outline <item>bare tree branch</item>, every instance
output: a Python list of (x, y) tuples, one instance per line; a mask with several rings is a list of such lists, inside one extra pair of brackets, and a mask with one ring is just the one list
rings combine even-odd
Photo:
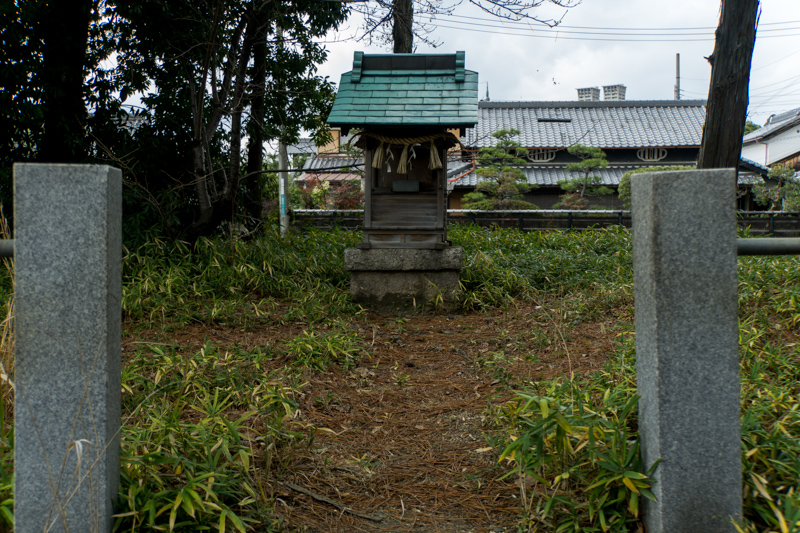
[[(368, 43), (378, 42), (394, 49), (395, 53), (411, 53), (415, 47), (413, 41), (422, 42), (436, 48), (443, 43), (431, 37), (436, 27), (436, 17), (450, 15), (465, 0), (375, 0), (352, 5), (351, 10), (361, 14), (364, 20), (361, 34), (355, 38), (359, 41), (364, 40)], [(532, 11), (546, 3), (568, 9), (579, 5), (582, 0), (468, 0), (468, 3), (497, 18), (517, 21), (526, 19), (552, 27), (557, 26), (563, 18), (555, 19), (538, 17)], [(407, 12), (409, 5), (411, 9), (410, 18)], [(409, 17), (413, 23), (408, 24)]]

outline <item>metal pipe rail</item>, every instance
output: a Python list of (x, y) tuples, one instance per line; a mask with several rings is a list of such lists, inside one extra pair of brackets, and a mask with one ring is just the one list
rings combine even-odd
[(7, 240), (0, 240), (0, 258), (9, 258), (14, 256), (14, 239), (9, 239)]
[(736, 240), (737, 254), (739, 256), (772, 255), (800, 255), (800, 238), (740, 238)]
[[(751, 238), (743, 239), (741, 238), (736, 240), (737, 250), (737, 256), (770, 255), (800, 255), (800, 238), (769, 238), (757, 239)], [(0, 240), (0, 258), (10, 258), (14, 256), (14, 239)]]

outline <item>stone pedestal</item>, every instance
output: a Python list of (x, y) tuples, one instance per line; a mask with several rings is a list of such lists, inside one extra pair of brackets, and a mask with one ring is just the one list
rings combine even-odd
[(351, 272), (351, 295), (356, 302), (381, 312), (400, 312), (412, 310), (417, 306), (428, 303), (447, 306), (454, 303), (460, 292), (459, 277), (462, 266), (463, 249), (459, 247), (449, 247), (442, 249), (365, 249), (349, 248), (345, 250), (345, 268)]

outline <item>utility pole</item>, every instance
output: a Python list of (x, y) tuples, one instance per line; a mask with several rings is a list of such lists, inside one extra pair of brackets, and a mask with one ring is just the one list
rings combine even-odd
[(279, 168), (281, 169), (279, 173), (279, 204), (280, 214), (279, 218), (280, 226), (280, 232), (281, 236), (285, 236), (288, 232), (289, 226), (288, 204), (289, 186), (288, 167), (289, 169), (287, 148), (283, 141), (283, 135), (286, 127), (280, 126), (281, 138), (279, 141), (278, 152)]
[[(280, 129), (280, 135), (278, 149), (279, 171), (279, 217), (280, 235), (284, 236), (288, 233), (289, 225), (288, 204), (289, 184), (288, 169), (289, 167), (287, 149), (284, 142), (285, 126), (281, 124)], [(277, 40), (279, 48), (283, 48), (283, 41), (282, 30), (280, 26), (276, 25)]]
[(681, 100), (680, 93), (680, 54), (676, 52), (676, 80), (674, 96), (674, 100)]

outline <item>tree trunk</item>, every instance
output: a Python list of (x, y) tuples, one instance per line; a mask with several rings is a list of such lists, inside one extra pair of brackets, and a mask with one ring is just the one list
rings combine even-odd
[(748, 88), (752, 55), (755, 39), (759, 0), (722, 0), (720, 21), (716, 33), (716, 42), (714, 51), (708, 59), (712, 66), (712, 71), (702, 143), (699, 154), (697, 168), (737, 168), (740, 156), (748, 103)]
[[(230, 201), (220, 201), (224, 195), (217, 194), (213, 168), (209, 168), (210, 162), (206, 154), (210, 140), (224, 115), (230, 112), (229, 106), (236, 103), (229, 100), (231, 85), (238, 71), (242, 33), (248, 23), (244, 14), (234, 31), (227, 53), (222, 82), (217, 86), (217, 67), (214, 63), (216, 52), (216, 30), (212, 30), (212, 35), (207, 48), (199, 86), (189, 76), (193, 118), (193, 159), (195, 187), (198, 198), (198, 217), (187, 230), (189, 240), (193, 240), (200, 236), (209, 234), (224, 220), (230, 217), (231, 209)], [(211, 74), (211, 89), (212, 99), (211, 112), (208, 120), (204, 121), (205, 98), (208, 78)], [(226, 182), (222, 192), (230, 190), (230, 183)]]
[(394, 53), (413, 53), (413, 0), (393, 0), (393, 29), (392, 33), (394, 45)]
[(85, 160), (88, 152), (85, 140), (85, 127), (87, 113), (83, 98), (84, 78), (92, 0), (77, 0), (73, 2), (51, 1), (44, 12), (44, 18), (40, 25), (43, 43), (43, 57), (42, 82), (44, 94), (43, 116), (44, 128), (41, 149), (38, 157), (40, 161), (66, 163), (81, 162)]
[(263, 170), (263, 157), (265, 101), (267, 76), (266, 69), (267, 41), (267, 30), (269, 26), (265, 17), (262, 13), (258, 15), (262, 23), (259, 29), (253, 52), (254, 67), (251, 83), (251, 106), (247, 162), (247, 174), (251, 175), (249, 182), (243, 183), (246, 189), (245, 208), (252, 219), (258, 220), (262, 219), (263, 199), (262, 175), (253, 173)]
[(231, 100), (231, 107), (230, 158), (229, 173), (222, 195), (225, 201), (233, 205), (239, 192), (241, 172), (241, 151), (242, 115), (245, 102), (245, 92), (247, 69), (258, 27), (258, 22), (253, 8), (248, 14), (248, 20), (241, 52), (238, 58), (238, 65), (233, 86), (233, 92)]

